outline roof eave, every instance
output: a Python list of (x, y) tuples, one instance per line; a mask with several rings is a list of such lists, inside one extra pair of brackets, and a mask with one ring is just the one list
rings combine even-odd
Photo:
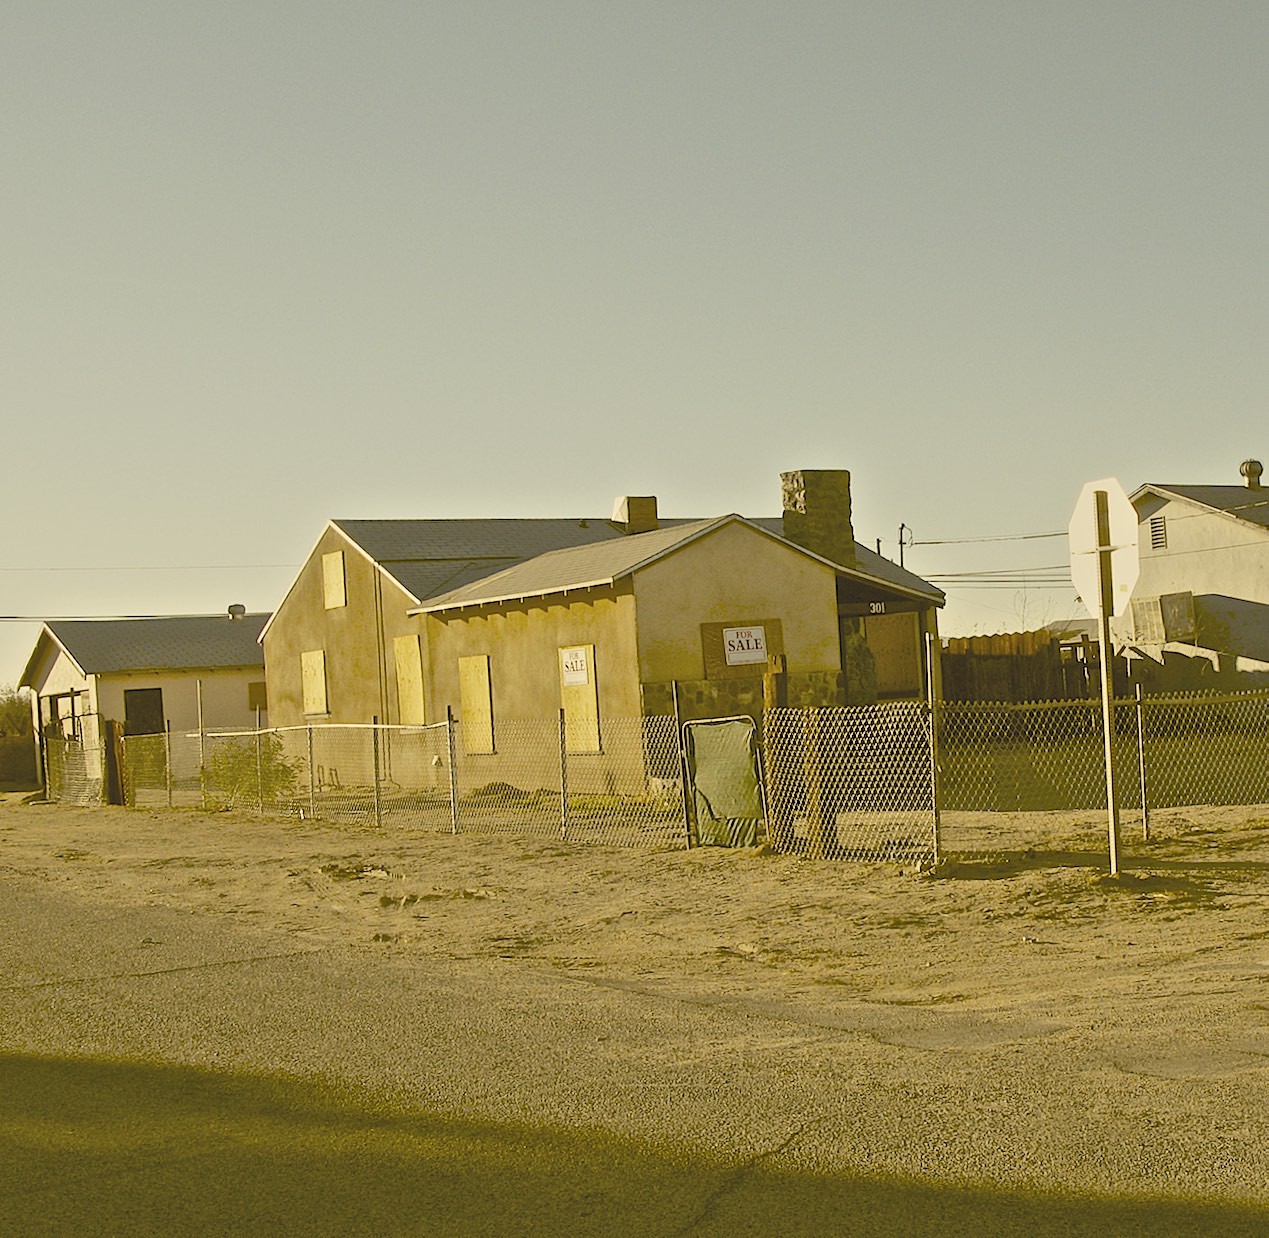
[(84, 678), (88, 678), (89, 674), (49, 625), (46, 621), (42, 626), (34, 649), (28, 660), (18, 684), (19, 687), (33, 688), (34, 670), (42, 652), (41, 646), (45, 639), (67, 657), (76, 671)]

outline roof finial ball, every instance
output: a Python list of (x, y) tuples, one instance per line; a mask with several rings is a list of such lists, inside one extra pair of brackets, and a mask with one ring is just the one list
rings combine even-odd
[(1246, 481), (1247, 488), (1260, 489), (1263, 466), (1259, 460), (1249, 459), (1242, 462), (1239, 471)]

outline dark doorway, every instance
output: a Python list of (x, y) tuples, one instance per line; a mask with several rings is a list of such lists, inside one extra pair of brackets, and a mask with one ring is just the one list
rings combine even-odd
[(165, 729), (162, 695), (161, 688), (124, 690), (125, 719), (124, 734), (128, 736), (154, 734), (162, 733)]

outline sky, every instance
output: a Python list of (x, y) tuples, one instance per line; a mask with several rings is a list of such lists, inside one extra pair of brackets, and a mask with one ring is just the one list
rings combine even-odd
[(1269, 389), (1269, 5), (1251, 2), (812, 2), (370, 1), (8, 0), (1, 17), (0, 388), (5, 469), (0, 524), (0, 684), (18, 680), (43, 617), (272, 610), (329, 518), (610, 515), (615, 495), (655, 493), (666, 516), (778, 515), (783, 469), (850, 469), (856, 538), (904, 562), (948, 590), (943, 634), (1021, 630), (1083, 612), (1069, 583), (1068, 547), (1063, 533), (1085, 482), (1238, 484), (1241, 460), (1269, 457), (1265, 396)]

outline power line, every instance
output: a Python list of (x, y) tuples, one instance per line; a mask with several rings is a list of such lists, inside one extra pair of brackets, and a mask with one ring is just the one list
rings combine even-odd
[(914, 546), (927, 546), (961, 544), (976, 544), (990, 542), (1016, 541), (1046, 539), (1069, 536), (1067, 530), (1050, 532), (1007, 535), (994, 535), (972, 538), (956, 538), (914, 541), (907, 544)]
[(78, 566), (0, 567), (0, 572), (24, 572), (28, 573), (51, 572), (130, 572), (153, 571), (232, 570), (236, 571), (255, 570), (295, 569), (300, 565), (294, 564), (263, 564), (215, 565), (198, 564), (192, 565), (101, 566)]

